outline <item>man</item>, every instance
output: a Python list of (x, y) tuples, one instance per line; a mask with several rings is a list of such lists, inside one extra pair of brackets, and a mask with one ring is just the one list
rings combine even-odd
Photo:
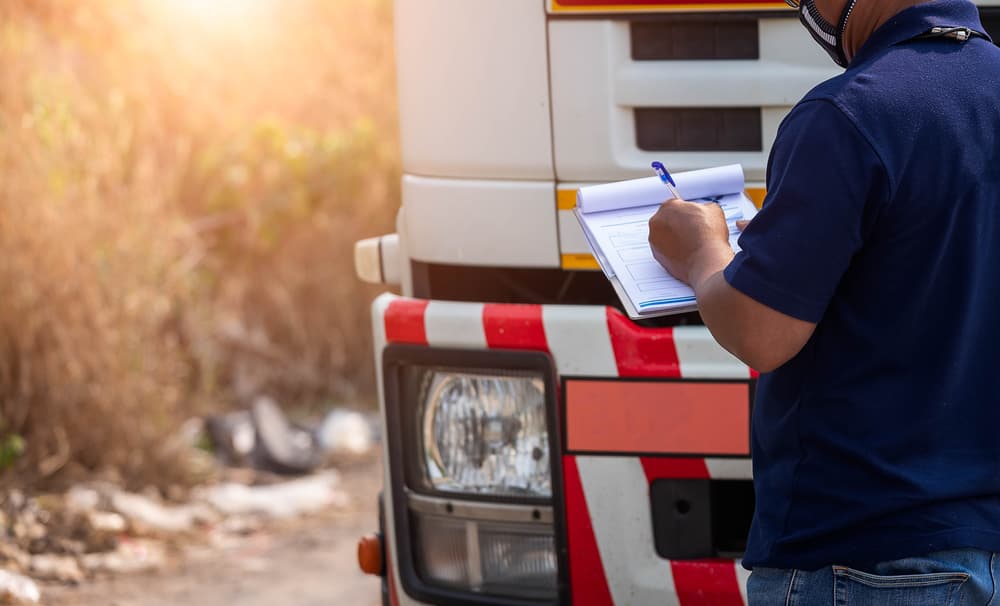
[(848, 71), (815, 88), (793, 109), (780, 128), (768, 167), (768, 196), (759, 215), (744, 229), (739, 256), (729, 250), (723, 214), (717, 205), (668, 200), (650, 223), (650, 242), (658, 259), (672, 274), (694, 286), (705, 323), (723, 346), (761, 373), (753, 415), (752, 444), (757, 505), (743, 565), (753, 570), (749, 583), (750, 604), (985, 604), (1000, 598), (1000, 454), (1000, 132), (1000, 52), (985, 35), (975, 5), (965, 0), (803, 0), (799, 17), (816, 40)]

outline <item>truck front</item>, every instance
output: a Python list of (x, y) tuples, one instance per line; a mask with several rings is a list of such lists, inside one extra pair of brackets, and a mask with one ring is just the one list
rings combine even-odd
[[(403, 296), (382, 295), (373, 303), (373, 330), (385, 442), (381, 534), (365, 544), (369, 570), (382, 573), (386, 604), (619, 604), (745, 604), (746, 572), (738, 565), (754, 508), (748, 436), (755, 373), (719, 347), (695, 314), (631, 322), (593, 259), (572, 213), (576, 190), (582, 185), (648, 176), (651, 161), (660, 160), (674, 172), (740, 162), (744, 168), (752, 200), (762, 201), (767, 155), (782, 117), (812, 86), (838, 72), (783, 1), (395, 0), (395, 19), (403, 177), (397, 233), (358, 242), (355, 261), (361, 279), (397, 286)], [(984, 21), (994, 30), (1000, 19), (984, 8)]]

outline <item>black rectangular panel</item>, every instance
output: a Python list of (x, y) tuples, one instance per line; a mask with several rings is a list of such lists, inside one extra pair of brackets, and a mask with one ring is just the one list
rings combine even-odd
[(661, 479), (653, 481), (650, 491), (654, 541), (656, 553), (665, 559), (698, 559), (724, 557), (740, 557), (744, 551), (754, 508), (754, 494), (752, 480), (736, 480)]
[(654, 541), (657, 554), (666, 559), (693, 559), (714, 557), (715, 553), (712, 544), (710, 482), (706, 480), (656, 480), (650, 488)]
[(640, 149), (646, 151), (681, 151), (690, 152), (705, 151), (758, 152), (763, 150), (761, 109), (756, 107), (744, 108), (638, 108), (634, 109), (637, 145)]
[(636, 61), (664, 60), (759, 60), (759, 29), (758, 20), (754, 18), (722, 19), (715, 17), (693, 17), (667, 20), (635, 21), (630, 22), (632, 59)]

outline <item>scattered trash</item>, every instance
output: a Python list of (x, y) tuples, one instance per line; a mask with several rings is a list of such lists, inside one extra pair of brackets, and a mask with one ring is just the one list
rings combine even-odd
[(273, 399), (262, 396), (254, 401), (251, 411), (256, 434), (255, 462), (260, 468), (287, 474), (298, 474), (307, 473), (319, 467), (322, 461), (322, 453), (310, 431), (291, 424)]
[(92, 511), (87, 513), (87, 518), (88, 524), (91, 530), (99, 533), (105, 533), (114, 534), (123, 533), (127, 527), (127, 522), (123, 516), (117, 513), (112, 512)]
[(219, 530), (227, 535), (246, 536), (257, 532), (262, 529), (262, 524), (259, 518), (245, 515), (233, 515), (226, 518), (219, 526)]
[(245, 465), (250, 464), (250, 460), (256, 444), (256, 430), (254, 426), (253, 419), (249, 411), (238, 411), (226, 414), (210, 417), (206, 420), (205, 427), (217, 454), (223, 463), (227, 465)]
[(4, 541), (0, 541), (0, 569), (12, 570), (16, 572), (26, 572), (30, 564), (30, 556), (16, 545), (12, 543)]
[(39, 603), (41, 596), (40, 591), (36, 583), (31, 579), (25, 576), (15, 573), (0, 569), (0, 604), (24, 604)]
[(359, 412), (342, 409), (333, 409), (323, 420), (316, 431), (317, 441), (322, 449), (328, 454), (335, 455), (362, 455), (371, 451), (374, 445), (374, 432), (371, 424), (367, 418)]
[(330, 456), (360, 456), (371, 452), (377, 440), (377, 430), (372, 419), (357, 411), (340, 408), (330, 411), (316, 427), (306, 427), (290, 422), (276, 402), (269, 397), (259, 396), (248, 411), (239, 411), (209, 418), (204, 424), (220, 460), (225, 464), (250, 466), (256, 469), (283, 474), (304, 474), (315, 470)]
[(89, 486), (74, 486), (66, 493), (64, 501), (66, 508), (71, 511), (78, 512), (91, 512), (99, 508), (102, 503), (102, 495), (97, 489)]
[(121, 541), (116, 549), (110, 552), (87, 554), (81, 557), (81, 563), (86, 570), (91, 573), (109, 573), (120, 574), (149, 571), (163, 568), (167, 561), (166, 550), (163, 544), (155, 541), (140, 539), (126, 539)]
[(286, 518), (316, 512), (329, 507), (344, 506), (349, 502), (347, 496), (338, 489), (340, 478), (336, 471), (328, 471), (322, 473), (277, 484), (265, 486), (249, 486), (231, 483), (221, 484), (202, 488), (195, 491), (195, 497), (209, 504), (224, 515), (256, 514), (277, 519)]
[(208, 508), (194, 504), (179, 506), (168, 506), (161, 504), (146, 496), (118, 491), (111, 496), (111, 507), (126, 519), (130, 528), (137, 534), (146, 535), (171, 534), (189, 532), (199, 523), (210, 523), (217, 520), (217, 516)]
[(85, 577), (76, 558), (72, 556), (43, 554), (32, 556), (30, 560), (29, 572), (32, 577), (41, 580), (75, 584), (81, 582)]
[[(340, 475), (335, 471), (315, 471), (332, 456), (369, 454), (378, 438), (373, 422), (361, 413), (344, 409), (331, 410), (314, 428), (291, 423), (274, 400), (260, 396), (249, 409), (186, 424), (174, 442), (179, 457), (196, 450), (212, 469), (211, 473), (199, 476), (213, 481), (190, 491), (186, 485), (144, 489), (141, 493), (123, 491), (120, 479), (98, 480), (75, 486), (62, 494), (44, 494), (32, 498), (17, 490), (0, 491), (0, 604), (27, 604), (40, 602), (40, 590), (32, 579), (75, 585), (94, 575), (119, 574), (162, 569), (168, 562), (168, 548), (182, 534), (186, 542), (216, 550), (223, 546), (239, 548), (259, 537), (267, 522), (313, 514), (325, 509), (350, 505), (350, 498), (340, 488)], [(205, 450), (205, 435), (211, 438), (214, 457)], [(262, 560), (247, 568), (264, 570), (266, 562)], [(289, 473), (303, 476), (287, 479)]]

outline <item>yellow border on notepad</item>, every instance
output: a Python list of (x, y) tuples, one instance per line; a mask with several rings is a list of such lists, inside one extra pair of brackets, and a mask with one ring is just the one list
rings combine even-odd
[(791, 10), (786, 2), (722, 3), (669, 3), (647, 4), (613, 4), (591, 5), (565, 5), (556, 0), (550, 0), (550, 11), (555, 12), (603, 12), (607, 13), (620, 12), (668, 12), (717, 11)]
[[(600, 270), (600, 266), (591, 254), (581, 253), (562, 253), (561, 258), (561, 268), (565, 270)], [(563, 211), (573, 210), (576, 205), (577, 189), (557, 189), (557, 211)], [(753, 203), (760, 209), (766, 195), (766, 188), (746, 188), (746, 193)]]

